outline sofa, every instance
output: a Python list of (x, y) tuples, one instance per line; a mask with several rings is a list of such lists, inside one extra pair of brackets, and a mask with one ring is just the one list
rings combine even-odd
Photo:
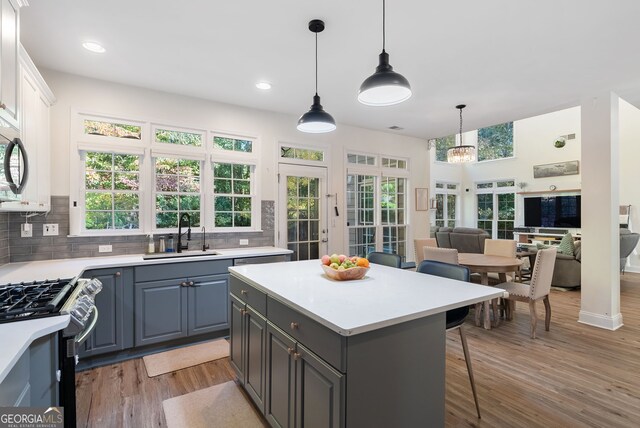
[(490, 238), (490, 235), (484, 230), (476, 228), (459, 227), (453, 228), (445, 227), (441, 227), (436, 230), (435, 235), (437, 242), (439, 248), (455, 248), (461, 253), (484, 253), (484, 241)]
[[(581, 285), (581, 241), (575, 241), (574, 255), (569, 255), (558, 253), (556, 257), (556, 261), (552, 281), (552, 286), (567, 288), (577, 287)], [(628, 257), (636, 247), (640, 238), (640, 234), (631, 232), (627, 229), (620, 228), (620, 271), (623, 272)]]

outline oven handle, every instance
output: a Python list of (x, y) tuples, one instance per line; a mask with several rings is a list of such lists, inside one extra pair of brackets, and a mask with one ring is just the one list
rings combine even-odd
[(80, 335), (76, 337), (75, 341), (77, 345), (78, 345), (82, 344), (93, 330), (94, 329), (98, 319), (98, 310), (96, 306), (94, 306), (93, 309), (92, 319), (91, 322), (84, 330)]

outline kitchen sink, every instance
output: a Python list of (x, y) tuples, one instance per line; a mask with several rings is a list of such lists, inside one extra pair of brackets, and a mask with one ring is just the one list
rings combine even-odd
[(183, 250), (181, 253), (173, 252), (146, 254), (143, 257), (144, 260), (158, 259), (179, 258), (185, 258), (200, 257), (207, 256), (220, 255), (220, 253), (216, 251), (212, 250), (204, 250), (206, 251), (198, 250)]

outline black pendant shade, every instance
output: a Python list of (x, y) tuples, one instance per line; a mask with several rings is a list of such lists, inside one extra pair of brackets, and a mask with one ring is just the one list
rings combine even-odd
[(317, 43), (317, 34), (323, 31), (325, 27), (324, 22), (316, 19), (309, 22), (309, 30), (316, 34), (315, 59), (316, 75), (316, 92), (313, 98), (313, 103), (309, 111), (302, 115), (298, 120), (297, 129), (300, 131), (308, 133), (323, 133), (330, 132), (336, 129), (335, 121), (329, 113), (325, 112), (320, 102), (320, 97), (317, 92), (318, 80), (318, 66)]
[(323, 133), (332, 131), (336, 129), (335, 121), (331, 115), (325, 111), (320, 103), (320, 97), (316, 93), (313, 98), (313, 103), (309, 111), (302, 115), (298, 120), (297, 129), (303, 132), (312, 133)]
[(393, 71), (393, 67), (389, 63), (389, 55), (385, 52), (386, 34), (386, 8), (385, 1), (383, 0), (383, 48), (379, 58), (379, 63), (374, 74), (367, 78), (360, 87), (358, 97), (358, 101), (363, 104), (373, 106), (386, 106), (400, 103), (410, 98), (412, 94), (411, 88), (407, 79), (399, 73)]

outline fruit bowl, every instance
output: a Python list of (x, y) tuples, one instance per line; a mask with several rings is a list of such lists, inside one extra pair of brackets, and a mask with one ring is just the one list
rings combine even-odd
[(369, 269), (365, 267), (354, 267), (343, 270), (336, 270), (326, 265), (321, 265), (325, 273), (328, 277), (332, 279), (341, 281), (346, 280), (354, 280), (361, 279), (365, 276)]

